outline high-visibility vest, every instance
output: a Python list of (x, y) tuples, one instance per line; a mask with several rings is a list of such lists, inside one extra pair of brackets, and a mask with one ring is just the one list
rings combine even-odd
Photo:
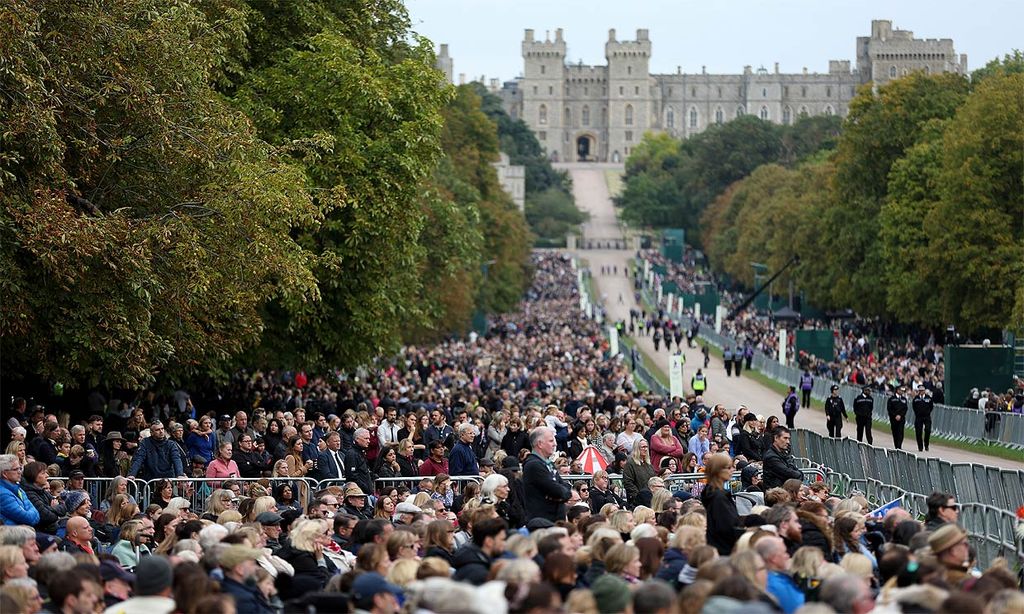
[(692, 387), (695, 392), (701, 392), (705, 390), (705, 380), (703, 374), (699, 375), (695, 375), (692, 382)]

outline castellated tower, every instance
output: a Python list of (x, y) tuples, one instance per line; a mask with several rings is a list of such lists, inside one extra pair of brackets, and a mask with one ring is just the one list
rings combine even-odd
[(607, 159), (613, 162), (624, 161), (632, 150), (641, 140), (645, 131), (652, 128), (652, 86), (649, 71), (649, 62), (651, 54), (651, 42), (646, 29), (637, 30), (635, 41), (616, 41), (616, 31), (611, 29), (605, 47), (608, 74)]
[(552, 160), (564, 160), (563, 134), (565, 125), (563, 110), (565, 94), (565, 64), (566, 48), (562, 29), (556, 29), (553, 42), (546, 33), (544, 41), (535, 40), (533, 29), (526, 29), (522, 46), (524, 68), (522, 98), (522, 117), (534, 130), (542, 148)]

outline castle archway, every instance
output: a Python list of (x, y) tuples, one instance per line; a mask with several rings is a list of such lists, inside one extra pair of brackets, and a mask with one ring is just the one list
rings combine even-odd
[(596, 138), (591, 134), (582, 134), (576, 138), (576, 157), (577, 161), (585, 162), (590, 161), (596, 161), (598, 155)]

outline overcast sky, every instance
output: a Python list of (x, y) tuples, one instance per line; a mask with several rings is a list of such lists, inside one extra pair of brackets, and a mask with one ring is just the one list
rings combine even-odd
[(563, 28), (570, 63), (605, 64), (604, 47), (610, 27), (617, 29), (617, 40), (634, 40), (637, 28), (648, 28), (652, 44), (651, 73), (674, 73), (679, 65), (686, 73), (699, 73), (704, 65), (709, 73), (741, 73), (745, 65), (770, 69), (779, 61), (781, 72), (827, 72), (829, 59), (846, 59), (855, 64), (855, 37), (869, 35), (871, 19), (891, 19), (895, 28), (913, 31), (917, 38), (952, 38), (957, 53), (967, 53), (970, 71), (1016, 48), (1024, 48), (1024, 0), (979, 0), (972, 2), (940, 0), (676, 0), (406, 0), (414, 30), (438, 44), (448, 42), (456, 79), (464, 72), (470, 80), (481, 76), (511, 79), (522, 73), (521, 45), (524, 29), (534, 28), (536, 38), (543, 39), (547, 30), (553, 40), (555, 28)]

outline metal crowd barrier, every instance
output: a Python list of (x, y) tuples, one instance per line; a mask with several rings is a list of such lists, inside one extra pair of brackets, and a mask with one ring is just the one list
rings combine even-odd
[[(319, 489), (318, 482), (312, 478), (271, 477), (267, 478), (167, 478), (175, 488), (175, 495), (188, 499), (193, 513), (200, 515), (206, 512), (207, 500), (213, 491), (223, 487), (225, 482), (233, 482), (241, 485), (241, 495), (249, 496), (251, 484), (266, 484), (271, 496), (275, 487), (284, 483), (292, 484), (294, 500), (301, 505), (303, 510), (307, 508), (313, 494)], [(143, 491), (147, 503), (156, 493), (156, 486), (166, 480), (159, 478), (144, 482)]]
[[(932, 413), (932, 433), (956, 440), (996, 442), (1016, 446), (1024, 446), (1024, 415), (1005, 412), (987, 412), (968, 408), (936, 404)], [(793, 366), (780, 364), (778, 360), (755, 350), (751, 367), (773, 380), (788, 385), (797, 385), (803, 371)], [(848, 409), (852, 409), (853, 399), (861, 393), (861, 387), (835, 381), (815, 375), (811, 396), (821, 401), (831, 395), (831, 386), (837, 383), (840, 387), (840, 393)], [(736, 339), (716, 332), (702, 322), (698, 336), (717, 348), (736, 347), (740, 344)], [(875, 392), (874, 397), (873, 419), (888, 423), (887, 405), (888, 396)], [(644, 300), (651, 305), (657, 305), (656, 299), (646, 286), (642, 292)], [(913, 410), (908, 411), (909, 436), (913, 441)], [(684, 327), (692, 326), (692, 318), (687, 314), (678, 319)]]
[[(410, 492), (414, 493), (418, 492), (418, 488), (420, 481), (426, 478), (434, 479), (435, 476), (417, 476), (415, 477), (401, 477), (379, 478), (375, 479), (375, 485), (380, 492), (383, 487), (389, 486), (394, 487), (405, 486), (409, 488)], [(450, 476), (451, 485), (455, 494), (461, 493), (465, 483), (473, 482), (481, 484), (484, 478), (480, 476)], [(343, 488), (349, 481), (342, 479), (329, 479), (318, 482), (318, 491), (331, 486), (339, 486)], [(371, 495), (374, 493), (366, 493)]]
[(793, 453), (809, 464), (849, 476), (849, 487), (858, 489), (873, 503), (881, 505), (900, 498), (904, 507), (920, 518), (927, 513), (926, 497), (933, 491), (952, 493), (961, 505), (960, 523), (971, 535), (972, 543), (978, 548), (979, 560), (986, 565), (996, 556), (1004, 556), (1019, 564), (1024, 564), (1024, 541), (1015, 535), (1016, 517), (1014, 511), (1024, 500), (1024, 471), (1006, 469), (973, 463), (952, 463), (932, 458), (921, 458), (904, 451), (889, 450), (846, 439), (832, 439), (804, 429), (796, 429), (793, 438)]
[[(108, 489), (116, 478), (99, 477), (93, 478), (88, 477), (84, 479), (84, 489), (89, 495), (93, 510), (101, 510), (101, 504), (105, 498)], [(130, 480), (126, 480), (126, 493), (135, 499), (136, 503), (144, 509), (144, 501), (140, 500), (140, 489), (137, 483)], [(51, 478), (47, 481), (59, 480), (65, 483), (69, 479), (63, 476), (58, 478)]]

